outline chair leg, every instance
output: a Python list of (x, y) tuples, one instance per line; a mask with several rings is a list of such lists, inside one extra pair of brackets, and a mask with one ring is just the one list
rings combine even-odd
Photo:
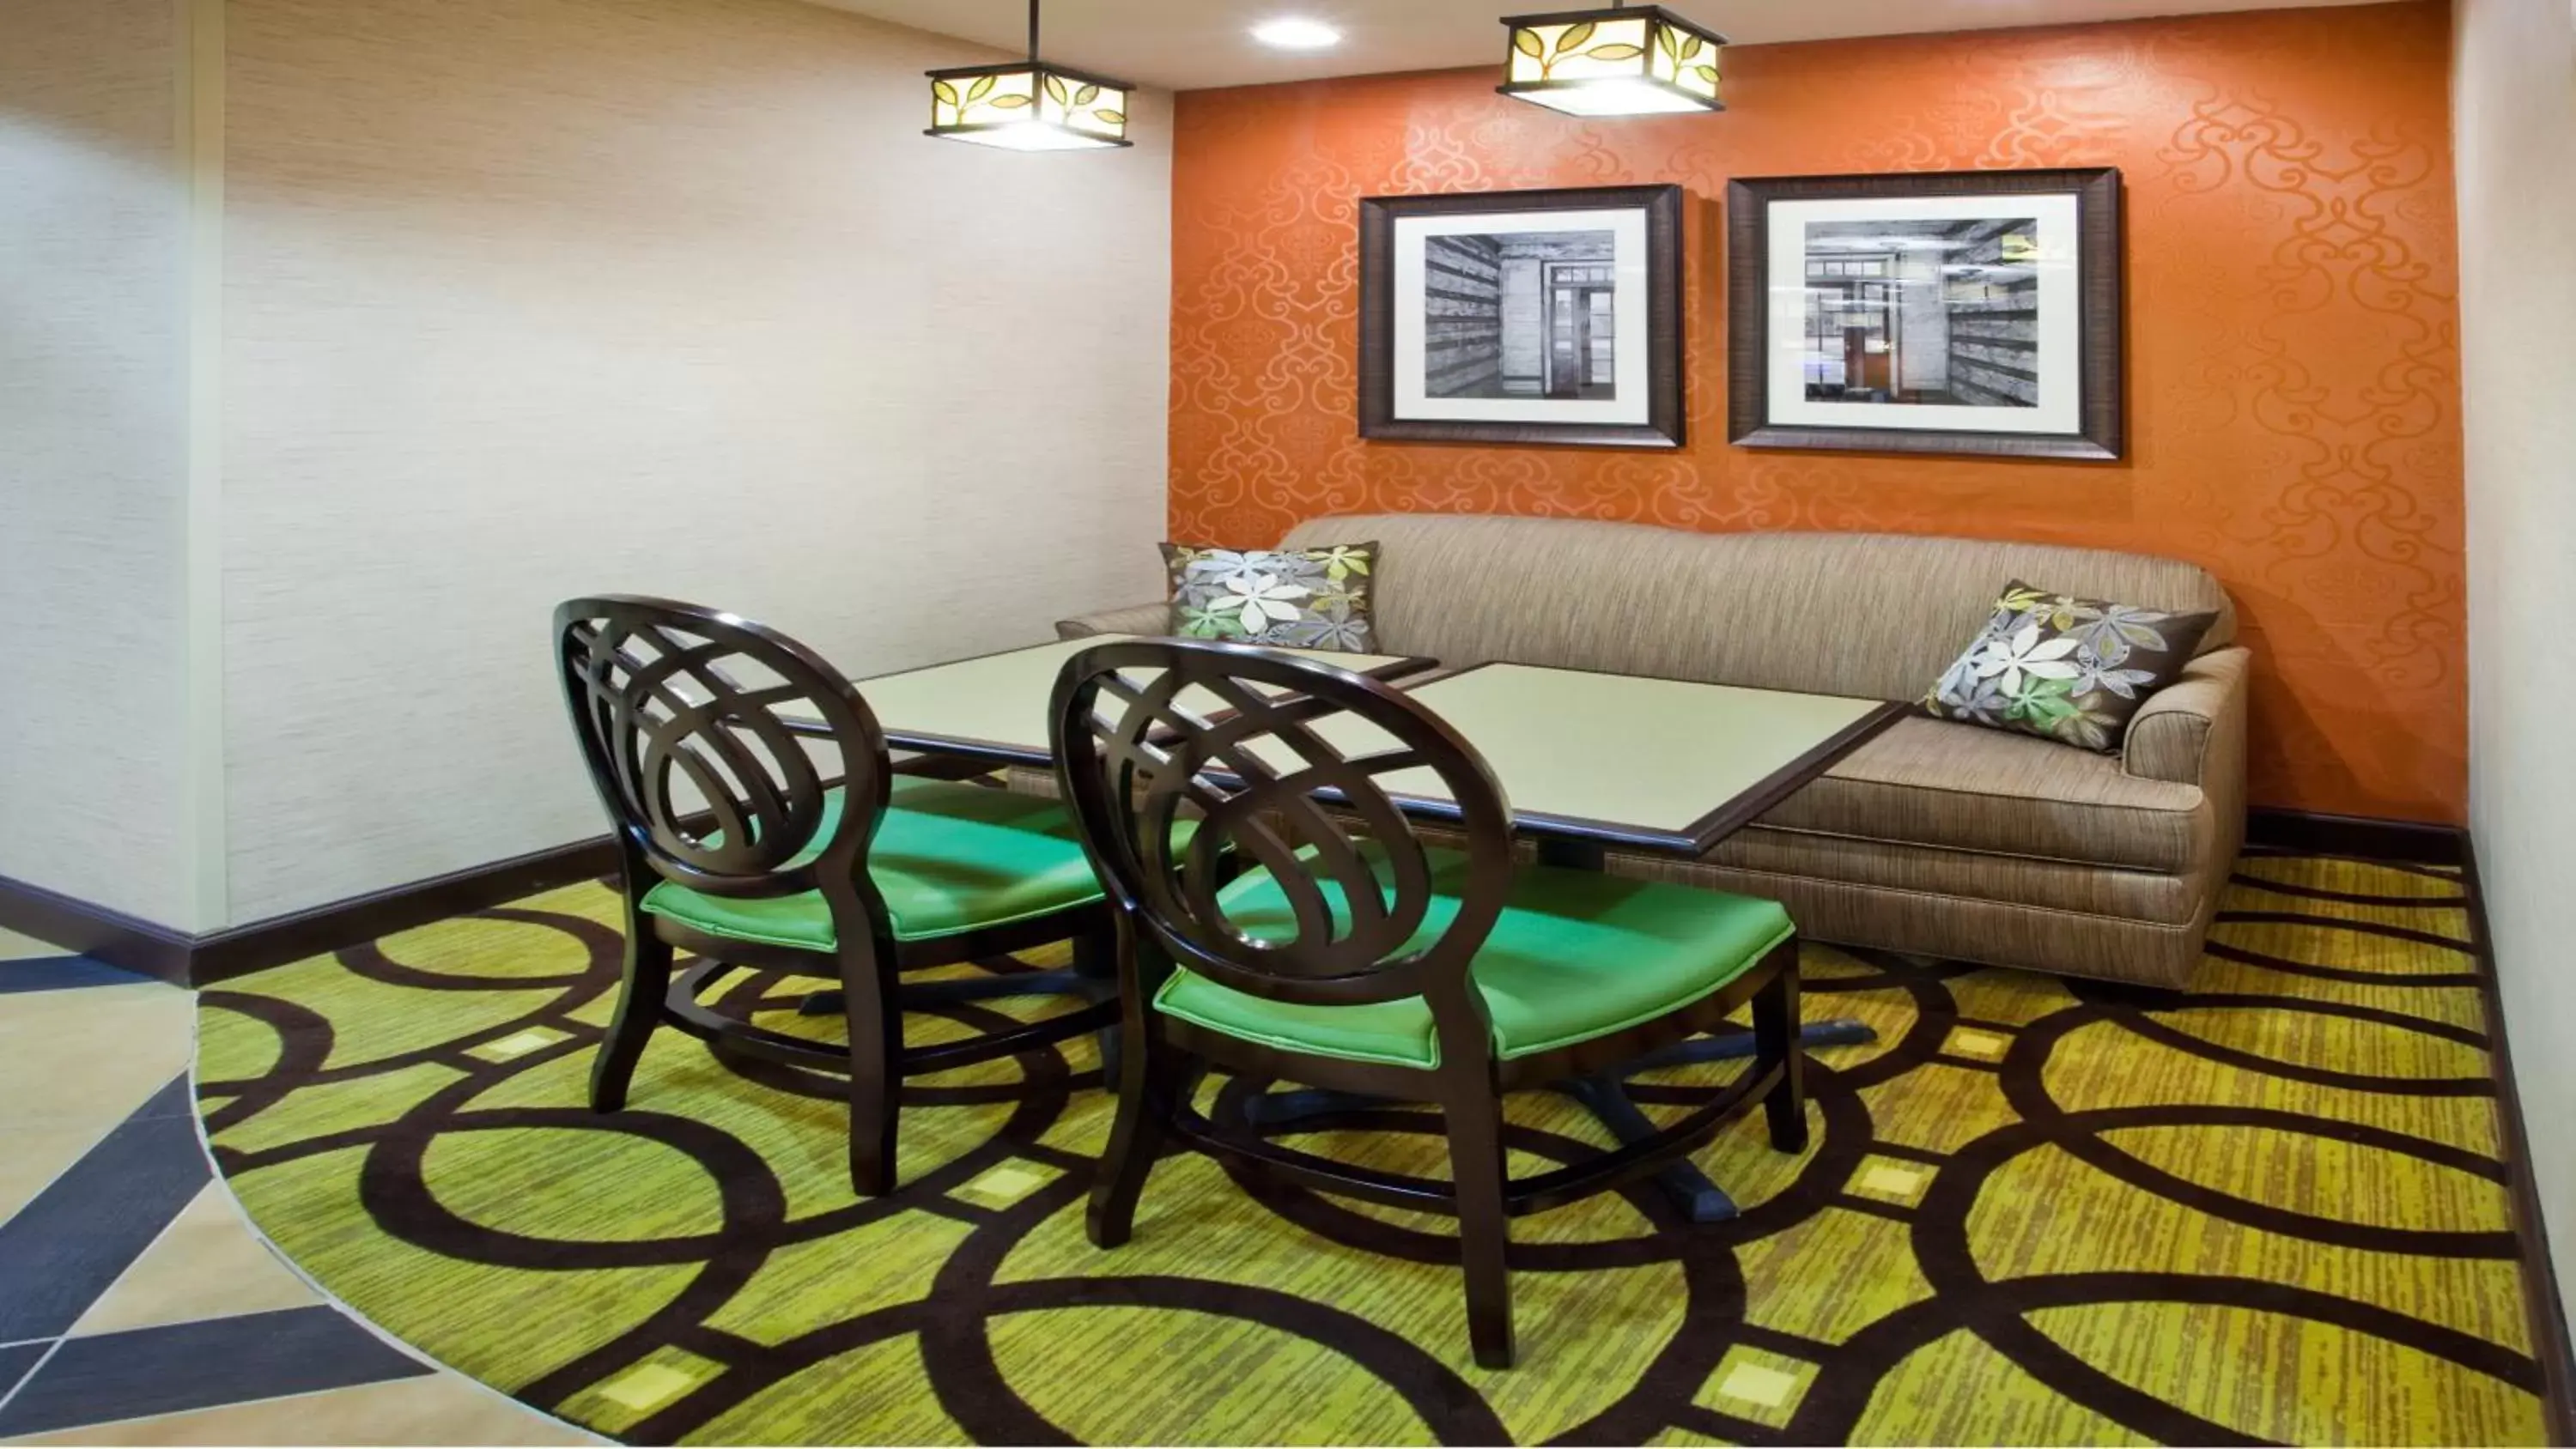
[(590, 1088), (591, 1106), (596, 1113), (611, 1113), (624, 1109), (633, 1074), (653, 1031), (662, 1020), (676, 955), (671, 945), (656, 934), (649, 920), (630, 910), (626, 934), (626, 950), (619, 1003), (594, 1062)]
[(1805, 1051), (1800, 1038), (1802, 1014), (1796, 943), (1793, 939), (1775, 951), (1774, 978), (1754, 997), (1753, 1010), (1757, 1060), (1755, 1071), (1766, 1071), (1777, 1064), (1781, 1077), (1766, 1095), (1764, 1104), (1772, 1145), (1780, 1152), (1796, 1153), (1805, 1150), (1808, 1138), (1803, 1079)]
[(1134, 1216), (1145, 1182), (1162, 1150), (1179, 1094), (1190, 1077), (1188, 1058), (1175, 1046), (1159, 1039), (1150, 1022), (1131, 1009), (1120, 1028), (1124, 1041), (1114, 1126), (1089, 1201), (1086, 1218), (1087, 1236), (1096, 1247), (1106, 1249), (1122, 1246), (1132, 1238)]
[(844, 952), (841, 960), (848, 1027), (850, 1172), (853, 1191), (861, 1197), (877, 1197), (893, 1189), (896, 1163), (903, 1050), (901, 1009), (886, 973), (881, 972), (871, 952)]
[(1489, 1091), (1469, 1099), (1446, 1103), (1446, 1127), (1451, 1153), (1472, 1350), (1477, 1365), (1491, 1370), (1511, 1367), (1516, 1357), (1507, 1264), (1508, 1222), (1505, 1206), (1507, 1166), (1501, 1140), (1501, 1105), (1499, 1092)]

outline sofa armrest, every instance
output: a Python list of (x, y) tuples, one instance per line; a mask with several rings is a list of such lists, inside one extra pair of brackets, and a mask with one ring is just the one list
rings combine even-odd
[(2175, 682), (2151, 696), (2131, 722), (2124, 743), (2123, 768), (2132, 777), (2224, 789), (2233, 794), (2234, 782), (2211, 780), (2210, 771), (2243, 761), (2251, 651), (2228, 647), (2194, 659)]
[(1169, 633), (1170, 607), (1169, 602), (1157, 602), (1108, 610), (1058, 621), (1056, 627), (1059, 638), (1070, 639), (1102, 634), (1124, 634), (1144, 636), (1163, 636)]

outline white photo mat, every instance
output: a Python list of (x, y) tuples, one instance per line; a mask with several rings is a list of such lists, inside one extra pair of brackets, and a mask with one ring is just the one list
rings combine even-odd
[[(1392, 232), (1393, 263), (1392, 330), (1393, 415), (1396, 420), (1647, 425), (1650, 421), (1649, 275), (1646, 210), (1640, 208), (1571, 211), (1555, 210), (1396, 218)], [(1439, 398), (1428, 394), (1425, 361), (1426, 239), (1444, 235), (1504, 235), (1609, 231), (1614, 235), (1616, 397), (1609, 400)]]
[[(1767, 425), (2072, 435), (2083, 433), (2081, 343), (2082, 310), (2078, 198), (2069, 192), (2012, 195), (1780, 200), (1768, 206)], [(1811, 401), (1806, 397), (1807, 229), (1811, 223), (1934, 221), (2025, 218), (2037, 221), (2038, 401), (2035, 407)]]

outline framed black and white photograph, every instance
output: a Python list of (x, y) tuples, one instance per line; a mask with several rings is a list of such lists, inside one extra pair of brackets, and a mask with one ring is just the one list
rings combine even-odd
[(1746, 179), (1728, 187), (1729, 439), (1742, 445), (2116, 460), (2124, 450), (2122, 266), (2117, 170), (2099, 169)]
[(1668, 185), (1364, 199), (1361, 205), (1362, 309), (1360, 351), (1360, 432), (1365, 438), (1677, 448), (1684, 439), (1680, 326), (1682, 190)]

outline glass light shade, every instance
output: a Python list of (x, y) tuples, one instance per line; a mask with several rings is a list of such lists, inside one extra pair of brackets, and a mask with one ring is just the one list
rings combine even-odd
[(1641, 6), (1505, 18), (1509, 39), (1505, 83), (1497, 89), (1503, 94), (1580, 116), (1646, 115), (1723, 110), (1717, 57), (1727, 38), (1678, 18), (1658, 5)]
[(1125, 136), (1130, 85), (1039, 63), (1019, 63), (929, 72), (932, 106), (929, 136), (1021, 151), (1096, 149), (1131, 145)]

